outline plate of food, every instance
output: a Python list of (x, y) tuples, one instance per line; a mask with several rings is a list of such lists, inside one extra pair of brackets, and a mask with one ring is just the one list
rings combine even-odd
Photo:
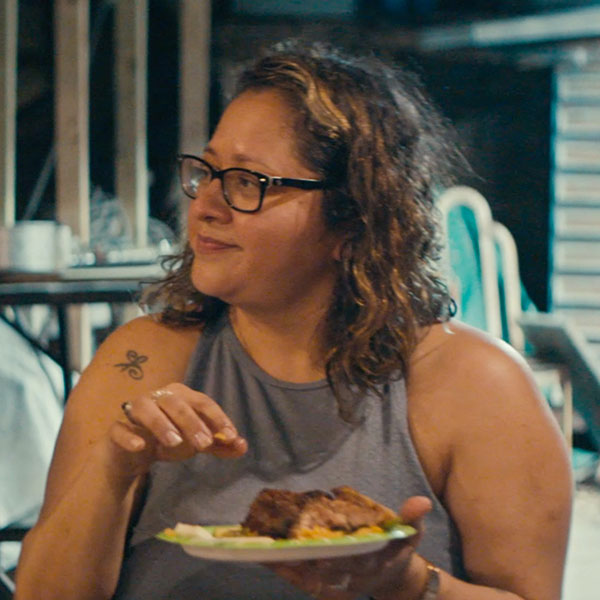
[(392, 540), (405, 539), (417, 533), (413, 527), (403, 524), (395, 512), (347, 486), (341, 486), (328, 492), (317, 490), (298, 492), (268, 488), (262, 490), (253, 501), (246, 517), (241, 524), (207, 526), (179, 523), (173, 528), (167, 528), (156, 536), (163, 541), (180, 545), (185, 552), (192, 556), (210, 560), (244, 562), (273, 562), (307, 560), (342, 557), (372, 552), (382, 549)]

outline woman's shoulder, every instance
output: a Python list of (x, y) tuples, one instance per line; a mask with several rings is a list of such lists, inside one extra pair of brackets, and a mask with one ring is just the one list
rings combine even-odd
[(191, 325), (183, 326), (166, 323), (156, 314), (150, 314), (137, 317), (123, 324), (110, 334), (109, 338), (116, 340), (133, 335), (145, 337), (147, 336), (154, 339), (158, 336), (165, 341), (173, 340), (180, 343), (187, 341), (191, 343), (195, 343), (200, 335), (202, 327), (199, 325)]
[(428, 328), (413, 355), (408, 377), (409, 422), (414, 442), (426, 472), (435, 492), (442, 495), (448, 475), (459, 457), (482, 457), (498, 452), (498, 445), (506, 444), (520, 454), (514, 443), (515, 432), (526, 431), (546, 444), (548, 448), (556, 446), (561, 434), (524, 358), (508, 344), (472, 327), (453, 321)]
[(482, 331), (456, 321), (431, 326), (424, 334), (412, 358), (408, 381), (414, 410), (418, 412), (435, 410), (452, 420), (451, 415), (461, 414), (461, 428), (468, 420), (494, 419), (525, 420), (542, 415), (547, 409), (527, 361), (509, 344)]
[(446, 383), (452, 382), (455, 386), (497, 384), (501, 381), (521, 375), (527, 378), (529, 373), (526, 361), (514, 348), (502, 340), (494, 337), (483, 331), (457, 321), (434, 324), (425, 330), (411, 360), (410, 377), (418, 380), (422, 377)]
[(163, 323), (156, 315), (148, 315), (135, 318), (120, 326), (108, 336), (96, 351), (93, 362), (96, 366), (121, 364), (125, 365), (129, 363), (140, 366), (151, 362), (156, 367), (160, 364), (160, 369), (174, 374), (183, 372), (196, 345), (201, 334), (201, 328), (197, 326), (190, 327), (174, 326)]

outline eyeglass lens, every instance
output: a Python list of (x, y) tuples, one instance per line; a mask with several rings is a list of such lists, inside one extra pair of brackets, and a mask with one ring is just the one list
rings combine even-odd
[(187, 157), (182, 160), (181, 167), (181, 182), (185, 193), (191, 198), (195, 198), (199, 191), (207, 187), (215, 176), (220, 178), (222, 183), (224, 196), (231, 206), (245, 211), (253, 211), (259, 207), (261, 200), (262, 187), (260, 179), (254, 174), (242, 169), (231, 168), (221, 172), (214, 171), (208, 163)]

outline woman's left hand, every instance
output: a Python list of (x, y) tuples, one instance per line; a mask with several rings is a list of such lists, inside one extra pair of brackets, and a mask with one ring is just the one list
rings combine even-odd
[(350, 600), (362, 595), (384, 600), (388, 598), (396, 600), (406, 599), (411, 600), (418, 597), (425, 584), (426, 573), (423, 561), (412, 560), (416, 555), (415, 550), (423, 533), (423, 518), (431, 509), (431, 502), (427, 497), (415, 496), (406, 500), (399, 513), (403, 522), (417, 528), (417, 534), (405, 540), (396, 540), (391, 542), (382, 550), (371, 553), (347, 557), (296, 562), (271, 563), (266, 566), (315, 598), (323, 600)]

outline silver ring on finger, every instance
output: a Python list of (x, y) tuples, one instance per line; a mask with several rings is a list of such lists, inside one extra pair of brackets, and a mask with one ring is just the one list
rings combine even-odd
[(161, 388), (156, 390), (155, 390), (150, 393), (150, 399), (157, 404), (161, 397), (171, 396), (172, 392), (167, 389)]
[(137, 425), (137, 423), (131, 414), (132, 405), (130, 401), (126, 401), (121, 404), (121, 409), (124, 415), (128, 421), (132, 424)]

